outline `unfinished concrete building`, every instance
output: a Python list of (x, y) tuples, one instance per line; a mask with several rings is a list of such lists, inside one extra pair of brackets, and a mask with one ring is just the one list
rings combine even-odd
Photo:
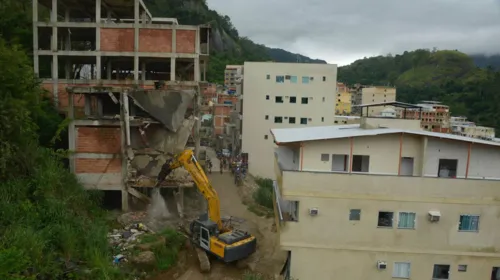
[[(181, 25), (174, 18), (154, 18), (141, 0), (33, 0), (33, 42), (34, 72), (41, 78), (43, 87), (49, 91), (54, 102), (61, 112), (73, 120), (69, 126), (69, 150), (74, 151), (70, 159), (70, 167), (85, 187), (91, 189), (95, 188), (108, 191), (122, 191), (121, 208), (126, 211), (129, 206), (129, 194), (147, 201), (146, 193), (154, 184), (154, 180), (166, 158), (167, 153), (183, 149), (189, 139), (194, 141), (195, 152), (199, 151), (199, 90), (205, 81), (209, 50), (210, 27), (206, 25), (194, 26)], [(174, 175), (174, 180), (168, 180), (161, 186), (179, 188), (193, 186), (186, 174)], [(42, 17), (48, 9), (51, 18)]]

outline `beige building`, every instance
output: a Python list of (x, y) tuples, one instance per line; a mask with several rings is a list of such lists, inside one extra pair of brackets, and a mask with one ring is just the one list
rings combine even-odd
[(254, 175), (269, 178), (274, 178), (274, 159), (273, 154), (275, 145), (269, 129), (277, 128), (319, 126), (333, 123), (335, 92), (337, 73), (337, 66), (326, 64), (306, 64), (262, 62), (245, 62), (244, 69), (242, 124), (242, 151), (249, 154), (249, 172)]
[(325, 279), (373, 280), (400, 279), (432, 280), (443, 279), (463, 280), (480, 279), (500, 279), (500, 198), (500, 143), (421, 130), (419, 120), (372, 118), (363, 117), (359, 126), (353, 125), (280, 129), (272, 129), (273, 139), (278, 145), (275, 151), (275, 168), (277, 179), (274, 189), (276, 222), (280, 237), (280, 248), (289, 252), (289, 257), (283, 272), (292, 279)]
[(451, 133), (464, 136), (475, 138), (488, 140), (492, 140), (495, 136), (495, 129), (491, 127), (477, 126), (474, 122), (468, 121), (466, 117), (459, 116), (461, 117), (451, 117), (450, 119)]
[(236, 89), (239, 83), (239, 79), (241, 79), (243, 66), (241, 65), (227, 65), (225, 70), (225, 74), (224, 85), (230, 90), (236, 91)]
[(351, 114), (351, 93), (347, 91), (337, 91), (337, 94), (335, 102), (335, 114), (338, 115), (343, 115), (347, 116)]
[(356, 124), (360, 124), (360, 117), (358, 116), (341, 116), (335, 115), (334, 118), (334, 124), (337, 125)]
[[(352, 114), (360, 114), (360, 109), (359, 105), (392, 102), (396, 101), (396, 88), (392, 87), (378, 86), (364, 86), (358, 85), (351, 90), (352, 94), (352, 106), (353, 106), (351, 110)], [(374, 116), (380, 114), (384, 107), (371, 107), (368, 113), (370, 116)]]

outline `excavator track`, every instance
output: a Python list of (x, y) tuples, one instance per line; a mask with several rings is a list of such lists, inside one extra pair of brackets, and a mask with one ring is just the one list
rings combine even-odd
[(198, 247), (198, 246), (192, 238), (192, 236), (190, 228), (184, 223), (183, 223), (179, 225), (180, 232), (181, 230), (187, 238), (191, 241), (191, 244), (195, 250), (199, 261), (200, 267), (200, 271), (204, 273), (209, 272), (211, 269), (211, 265), (207, 254), (206, 251)]

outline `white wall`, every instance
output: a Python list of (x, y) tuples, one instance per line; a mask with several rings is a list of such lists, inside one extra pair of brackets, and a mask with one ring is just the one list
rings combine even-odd
[[(433, 138), (429, 138), (425, 155), (424, 176), (438, 176), (439, 159), (458, 159), (457, 174), (457, 178), (465, 178), (466, 170), (467, 166), (468, 150), (469, 144), (465, 142), (445, 140)], [(498, 148), (492, 147), (488, 147), (492, 150), (496, 150)]]
[[(261, 62), (244, 62), (244, 78), (243, 127), (242, 143), (243, 151), (249, 153), (249, 171), (254, 175), (270, 178), (274, 178), (274, 144), (270, 129), (277, 128), (312, 126), (319, 126), (333, 123), (335, 104), (335, 94), (337, 78), (337, 66), (325, 64), (305, 64)], [(297, 76), (297, 83), (293, 83), (289, 80), (285, 80), (284, 83), (276, 83), (276, 75), (288, 75)], [(302, 84), (302, 76), (312, 77), (315, 79), (306, 84)], [(311, 118), (307, 125), (300, 125), (301, 117)], [(285, 103), (275, 103), (275, 96), (282, 96)], [(296, 124), (288, 123), (289, 119), (284, 119), (284, 117), (296, 117)], [(280, 124), (273, 121), (276, 116), (282, 117), (284, 122)], [(308, 97), (308, 104), (301, 104), (301, 97)], [(296, 96), (296, 104), (290, 103), (290, 96)], [(269, 95), (269, 100), (266, 100), (266, 95)], [(266, 121), (265, 115), (269, 116)]]

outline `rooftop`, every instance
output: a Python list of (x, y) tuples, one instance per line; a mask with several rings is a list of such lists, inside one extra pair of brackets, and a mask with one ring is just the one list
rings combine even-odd
[(362, 107), (360, 108), (368, 107), (387, 106), (393, 106), (399, 108), (404, 108), (409, 109), (409, 108), (413, 109), (417, 109), (422, 108), (422, 106), (406, 103), (395, 101), (391, 101), (393, 102), (385, 102), (377, 103), (365, 104), (355, 105), (352, 107)]
[(318, 127), (291, 128), (273, 129), (270, 130), (276, 144), (300, 142), (325, 140), (354, 137), (371, 136), (398, 133), (404, 133), (453, 140), (487, 145), (496, 146), (500, 146), (500, 143), (492, 141), (483, 140), (457, 135), (425, 131), (386, 128), (366, 129), (362, 129), (359, 124), (355, 124), (351, 125), (324, 126)]
[[(84, 18), (89, 17), (93, 18), (95, 11), (96, 0), (58, 0), (58, 8), (57, 10), (58, 14), (64, 16), (66, 8), (69, 7), (71, 8), (72, 17), (79, 18), (79, 17)], [(101, 0), (102, 5), (104, 9), (109, 9), (114, 17), (117, 17), (121, 19), (134, 18), (134, 0)], [(152, 18), (151, 14), (144, 3), (143, 0), (139, 0), (139, 5), (140, 9), (145, 11), (150, 18)], [(52, 4), (52, 0), (38, 0), (39, 3), (44, 6), (50, 8)]]

